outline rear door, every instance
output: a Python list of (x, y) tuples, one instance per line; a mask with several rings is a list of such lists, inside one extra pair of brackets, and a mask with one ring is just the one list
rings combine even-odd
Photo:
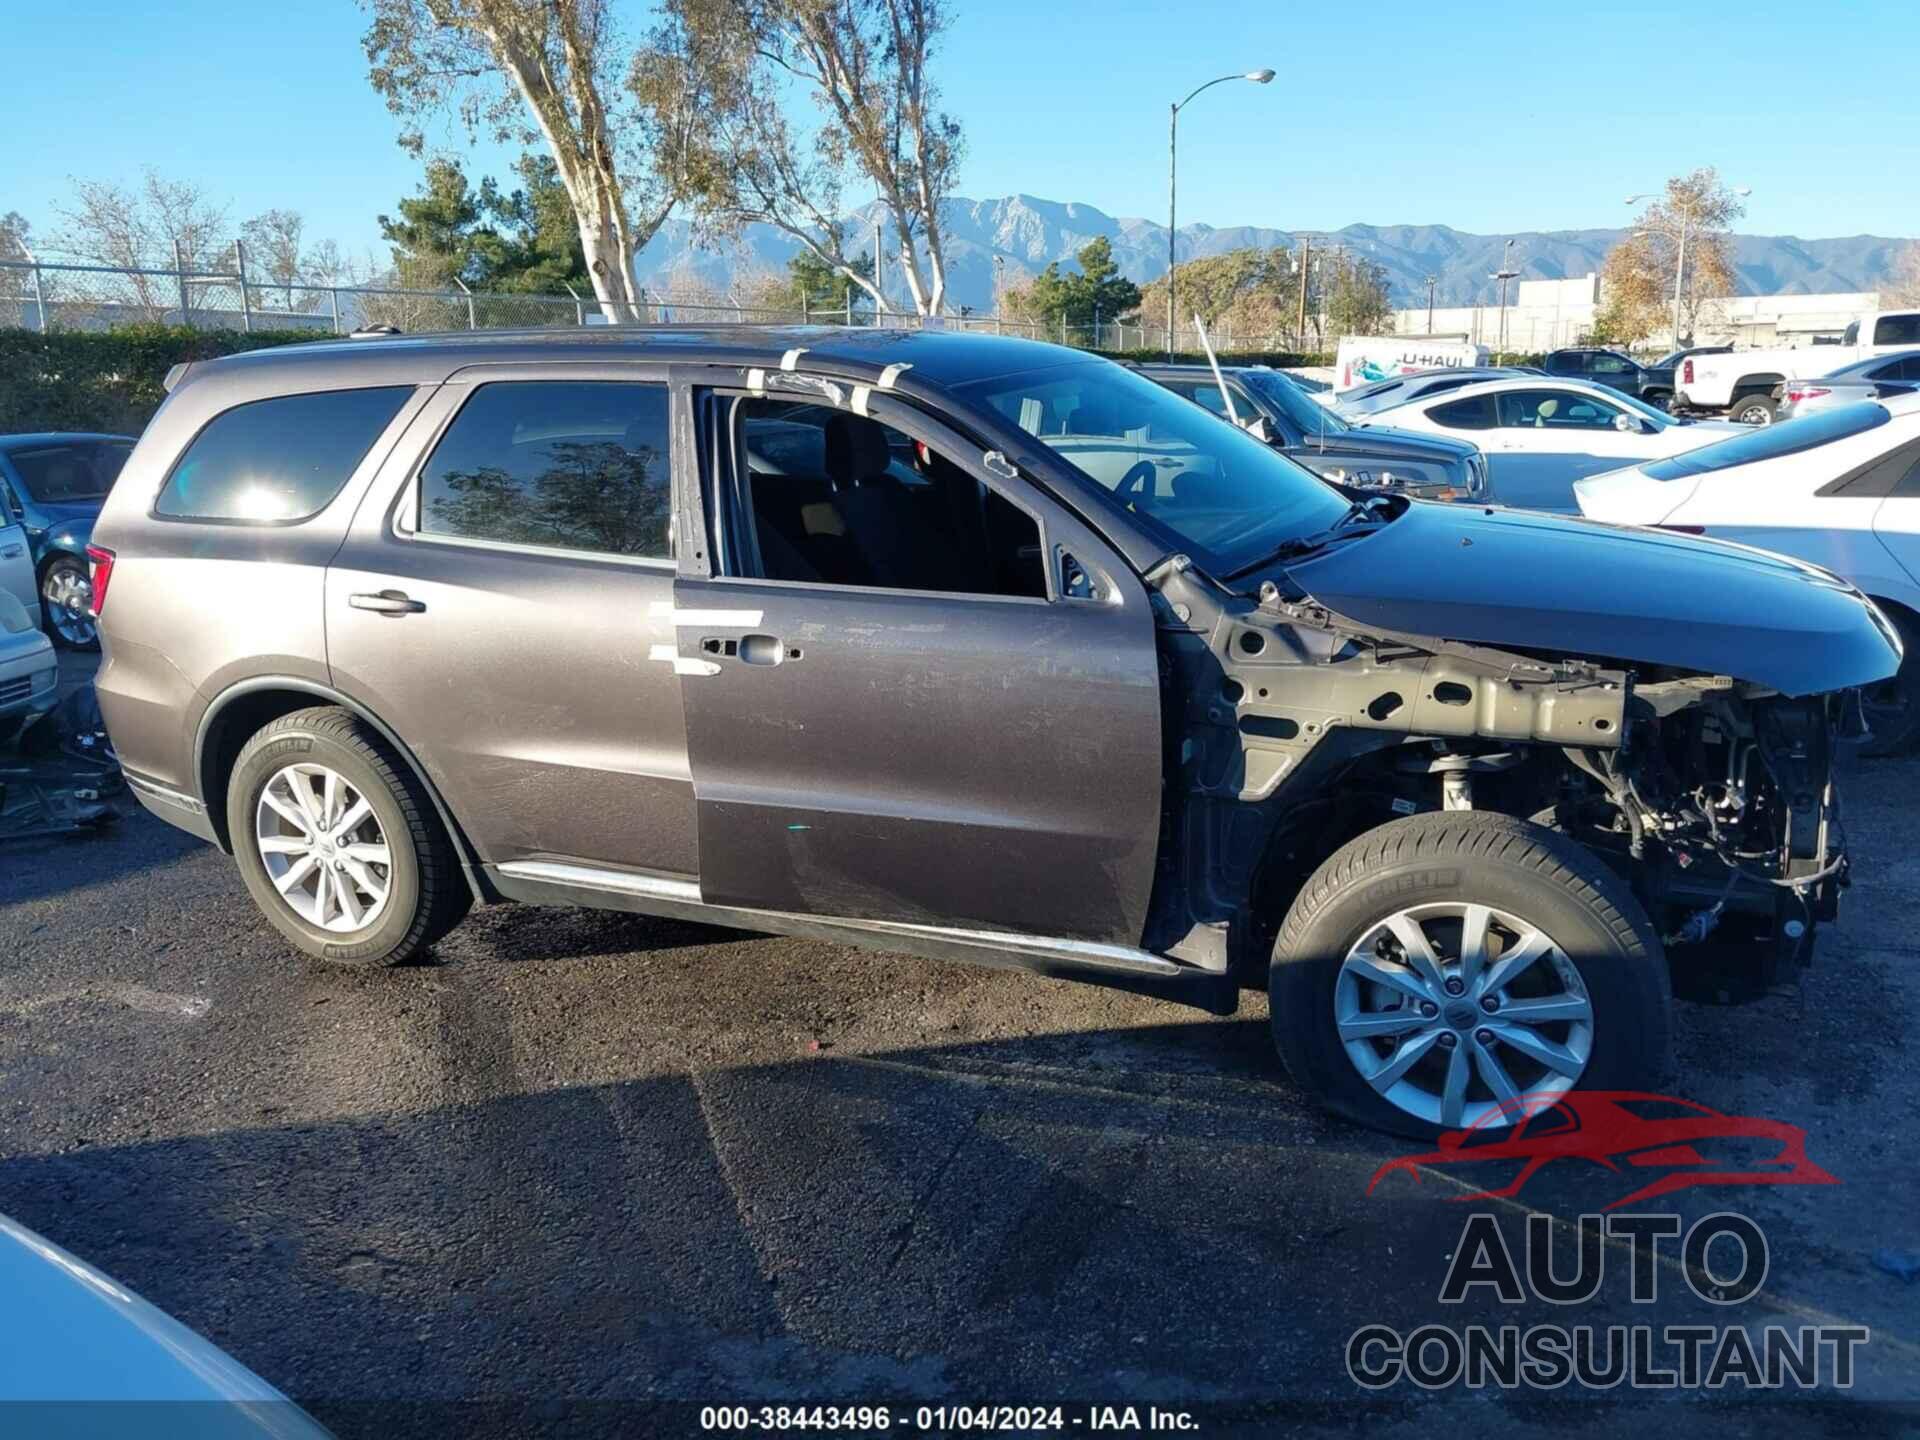
[(648, 653), (673, 635), (664, 618), (673, 594), (670, 400), (663, 370), (628, 364), (473, 367), (442, 386), (376, 483), (326, 577), (327, 646), (335, 685), (363, 702), (408, 741), (488, 864), (570, 868), (541, 878), (594, 883), (580, 868), (689, 880), (696, 866), (693, 802), (677, 676)]
[(710, 533), (683, 555), (672, 615), (676, 641), (661, 657), (681, 673), (698, 810), (701, 894), (708, 903), (894, 922), (1138, 944), (1152, 884), (1161, 806), (1160, 693), (1153, 623), (1144, 588), (1094, 532), (1022, 479), (988, 471), (978, 449), (920, 411), (876, 394), (861, 417), (832, 402), (799, 403), (694, 389), (707, 509), (683, 520)]

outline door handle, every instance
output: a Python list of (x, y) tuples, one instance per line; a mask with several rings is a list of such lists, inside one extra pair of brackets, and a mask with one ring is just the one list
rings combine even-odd
[(713, 659), (736, 658), (750, 665), (777, 665), (788, 659), (799, 660), (803, 652), (796, 648), (789, 650), (778, 637), (766, 634), (750, 634), (742, 637), (704, 637), (701, 642), (702, 654)]
[(396, 590), (387, 590), (377, 593), (357, 593), (348, 595), (348, 604), (353, 608), (394, 617), (423, 612), (427, 609), (424, 602), (412, 599), (403, 592)]
[(4, 551), (0, 551), (0, 556), (10, 559), (16, 558), (20, 556), (24, 553), (24, 547), (18, 544), (14, 544), (6, 547)]

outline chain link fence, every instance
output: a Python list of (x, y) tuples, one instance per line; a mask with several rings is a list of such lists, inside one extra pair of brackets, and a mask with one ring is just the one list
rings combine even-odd
[[(379, 285), (338, 285), (260, 280), (240, 264), (231, 272), (190, 268), (132, 268), (0, 259), (0, 326), (40, 331), (106, 330), (133, 324), (175, 325), (208, 330), (264, 331), (305, 330), (337, 336), (388, 325), (404, 333), (537, 327), (576, 327), (609, 324), (594, 296), (490, 292)], [(940, 319), (946, 329), (1020, 336), (1103, 352), (1201, 351), (1200, 333), (1191, 325), (1175, 327), (1171, 347), (1166, 326), (1121, 320), (1079, 325), (965, 313)], [(708, 295), (685, 299), (644, 292), (639, 324), (747, 325), (844, 324), (885, 327), (922, 325), (920, 317), (861, 308), (768, 307), (733, 303)], [(1299, 349), (1290, 334), (1235, 335), (1229, 320), (1210, 336), (1218, 351), (1283, 351)]]

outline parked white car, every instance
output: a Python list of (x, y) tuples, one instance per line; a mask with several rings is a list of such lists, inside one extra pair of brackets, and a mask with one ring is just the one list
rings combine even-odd
[(39, 625), (39, 600), (26, 535), (18, 523), (0, 525), (0, 739), (12, 734), (20, 717), (51, 709), (57, 692), (57, 661), (54, 649)]
[(1839, 346), (1737, 350), (1722, 354), (1692, 356), (1681, 360), (1675, 382), (1674, 410), (1681, 412), (1724, 414), (1745, 424), (1768, 424), (1775, 418), (1773, 392), (1784, 380), (1810, 372), (1819, 373), (1863, 359), (1920, 345), (1920, 310), (1870, 311), (1848, 325)]
[(1580, 511), (1589, 518), (1700, 534), (1754, 546), (1809, 562), (1850, 582), (1873, 599), (1905, 647), (1899, 674), (1863, 693), (1875, 750), (1891, 753), (1920, 736), (1920, 395), (1905, 395), (1826, 409), (1681, 455), (1583, 480), (1575, 488)]
[(1743, 428), (1724, 422), (1683, 422), (1631, 396), (1587, 382), (1528, 377), (1481, 383), (1360, 417), (1363, 422), (1477, 442), (1488, 460), (1490, 497), (1500, 505), (1565, 512), (1575, 509), (1574, 481), (1642, 460), (1678, 454), (1727, 437)]

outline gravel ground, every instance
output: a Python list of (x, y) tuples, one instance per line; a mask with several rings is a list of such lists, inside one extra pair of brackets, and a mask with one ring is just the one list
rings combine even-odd
[(1743, 1007), (1679, 1006), (1679, 1093), (1727, 1112), (1805, 1126), (1810, 1156), (1842, 1182), (1693, 1192), (1636, 1207), (1689, 1218), (1728, 1208), (1754, 1217), (1771, 1241), (1766, 1289), (1735, 1312), (1698, 1301), (1666, 1270), (1659, 1303), (1636, 1307), (1628, 1299), (1623, 1265), (1580, 1313), (1436, 1298), (1469, 1207), (1495, 1214), (1517, 1253), (1528, 1215), (1594, 1212), (1622, 1193), (1620, 1177), (1577, 1163), (1543, 1172), (1515, 1201), (1447, 1204), (1465, 1192), (1430, 1173), (1425, 1184), (1367, 1182), (1382, 1162), (1413, 1149), (1318, 1114), (1272, 1057), (1263, 999), (1224, 1021), (1140, 998), (1022, 976), (642, 918), (561, 910), (479, 911), (440, 948), (436, 963), (376, 974), (334, 971), (294, 957), (254, 910), (227, 858), (132, 810), (111, 833), (40, 847), (0, 846), (0, 1208), (108, 1271), (351, 1434), (573, 1433), (693, 1425), (691, 1413), (626, 1408), (622, 1402), (1072, 1402), (1197, 1407), (1205, 1434), (1350, 1427), (1363, 1415), (1386, 1433), (1426, 1431), (1436, 1419), (1519, 1435), (1581, 1424), (1893, 1432), (1910, 1419), (1896, 1404), (1850, 1403), (1842, 1413), (1727, 1404), (1727, 1397), (1436, 1392), (1401, 1384), (1363, 1408), (1343, 1360), (1347, 1337), (1361, 1324), (1855, 1323), (1871, 1326), (1854, 1395), (1871, 1403), (1920, 1400), (1920, 1287), (1889, 1276), (1869, 1258), (1877, 1248), (1920, 1250), (1920, 1166), (1908, 1137), (1920, 1089), (1907, 1062), (1919, 1006), (1910, 819), (1920, 801), (1920, 762), (1856, 766), (1847, 777), (1857, 884), (1804, 983)]

